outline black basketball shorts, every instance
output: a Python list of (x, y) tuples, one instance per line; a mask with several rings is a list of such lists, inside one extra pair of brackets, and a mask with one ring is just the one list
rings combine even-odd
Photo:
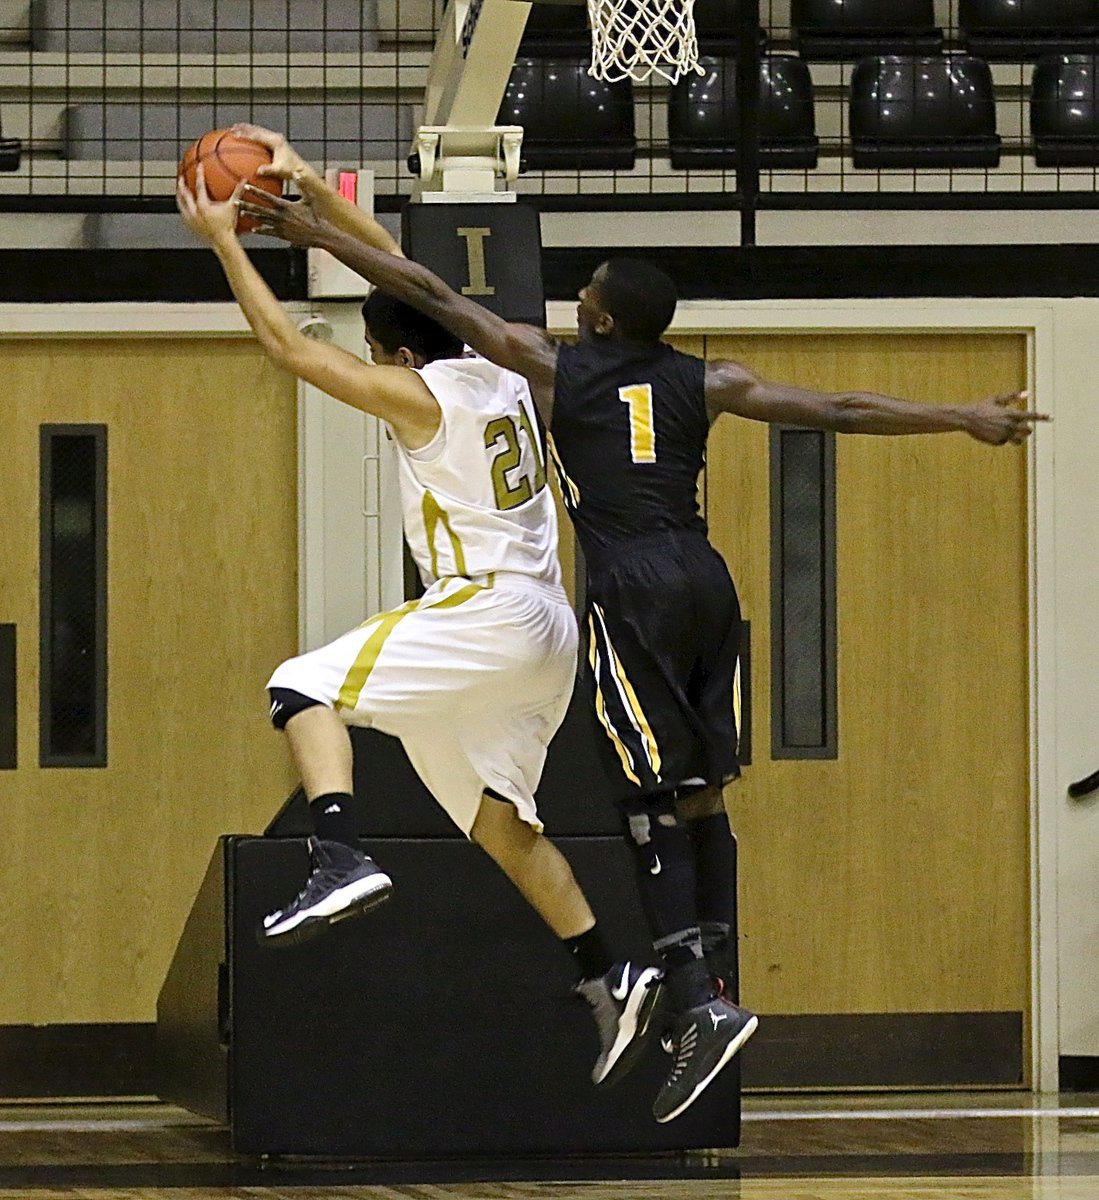
[(662, 792), (687, 784), (721, 785), (738, 774), (740, 606), (726, 564), (701, 533), (659, 534), (636, 544), (589, 572), (587, 621), (581, 633), (581, 654), (612, 771), (625, 780), (626, 795)]

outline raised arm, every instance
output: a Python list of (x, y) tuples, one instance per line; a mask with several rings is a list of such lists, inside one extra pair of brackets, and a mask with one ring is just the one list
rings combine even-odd
[(760, 379), (737, 362), (722, 361), (707, 364), (705, 385), (707, 405), (712, 419), (725, 412), (756, 420), (832, 430), (836, 432), (887, 435), (952, 432), (964, 432), (982, 442), (995, 445), (1021, 443), (1030, 435), (1036, 422), (1048, 420), (1048, 416), (1025, 409), (1026, 392), (1019, 392), (962, 405), (927, 404), (868, 392), (823, 393)]
[(210, 201), (206, 191), (202, 165), (198, 167), (195, 195), (180, 180), (176, 199), (186, 224), (215, 251), (236, 298), (264, 350), (274, 362), (341, 401), (389, 422), (400, 442), (413, 449), (426, 445), (436, 433), (441, 419), (439, 406), (429, 388), (416, 373), (400, 367), (371, 366), (336, 346), (309, 339), (297, 329), (246, 254), (234, 230), (239, 211), (237, 197), (221, 204)]
[(272, 164), (259, 168), (258, 174), (273, 176), (293, 183), (320, 217), (350, 236), (387, 253), (403, 257), (403, 251), (388, 230), (367, 213), (328, 185), (316, 170), (298, 154), (283, 135), (261, 126), (241, 123), (232, 127), (235, 134), (266, 146), (272, 153)]

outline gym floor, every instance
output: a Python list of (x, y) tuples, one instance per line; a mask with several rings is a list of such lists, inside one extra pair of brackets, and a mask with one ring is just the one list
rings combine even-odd
[(1036, 1097), (1028, 1093), (952, 1093), (948, 1095), (746, 1097), (741, 1149), (714, 1153), (605, 1159), (336, 1163), (246, 1160), (232, 1153), (226, 1129), (155, 1101), (0, 1105), (0, 1200), (192, 1200), (315, 1200), (353, 1197), (360, 1200), (537, 1200), (548, 1196), (580, 1200), (932, 1200), (1095, 1200), (1099, 1195), (1099, 1095)]

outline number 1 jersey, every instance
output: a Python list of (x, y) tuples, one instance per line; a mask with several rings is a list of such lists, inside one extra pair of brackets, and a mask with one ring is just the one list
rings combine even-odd
[(550, 445), (562, 478), (562, 491), (589, 565), (614, 557), (617, 548), (655, 534), (677, 530), (706, 531), (697, 498), (698, 478), (704, 464), (709, 423), (704, 394), (705, 363), (662, 343), (650, 346), (607, 339), (593, 339), (559, 346)]

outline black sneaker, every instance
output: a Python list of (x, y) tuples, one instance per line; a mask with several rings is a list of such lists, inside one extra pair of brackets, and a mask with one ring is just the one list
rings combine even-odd
[(608, 1084), (624, 1076), (636, 1061), (642, 1049), (661, 995), (663, 972), (655, 967), (624, 962), (615, 965), (603, 976), (581, 981), (574, 989), (591, 1007), (600, 1038), (600, 1052), (592, 1071), (592, 1079), (595, 1084)]
[(362, 915), (388, 899), (392, 891), (392, 880), (365, 853), (341, 843), (309, 838), (311, 871), (303, 889), (290, 904), (267, 915), (257, 929), (257, 938), (262, 945), (273, 946), (298, 943), (319, 934), (328, 926), (346, 918)]
[[(671, 1019), (675, 1014), (671, 1014), (669, 1021), (662, 1031), (660, 1037), (660, 1044), (663, 1052), (669, 1056), (674, 1055), (676, 1051), (675, 1034), (675, 1026)], [(723, 978), (715, 975), (713, 979), (713, 986), (717, 997), (722, 998), (735, 1005), (736, 997), (728, 988)]]
[(669, 1076), (659, 1093), (653, 1107), (653, 1115), (659, 1123), (669, 1122), (684, 1113), (754, 1032), (758, 1024), (757, 1016), (720, 996), (702, 1005), (688, 1010), (679, 1018), (674, 1035), (676, 1056)]

